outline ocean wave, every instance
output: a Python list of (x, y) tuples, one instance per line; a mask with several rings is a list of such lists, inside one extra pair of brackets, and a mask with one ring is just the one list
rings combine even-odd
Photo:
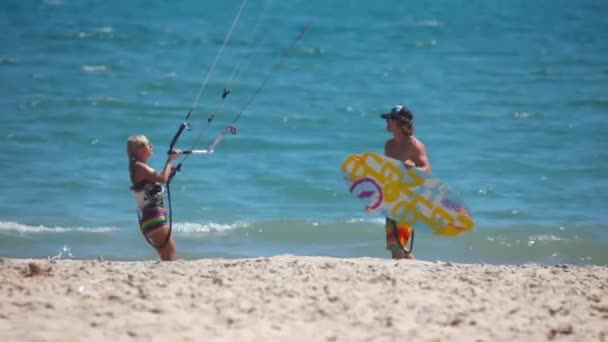
[(60, 6), (64, 4), (64, 1), (62, 0), (45, 0), (42, 2), (46, 5), (55, 6)]
[(1, 56), (0, 59), (0, 65), (16, 65), (20, 63), (21, 61), (17, 59), (3, 56)]
[(423, 20), (413, 23), (413, 26), (418, 27), (442, 27), (444, 24), (441, 22), (437, 20), (432, 19), (430, 20)]
[[(325, 52), (322, 48), (316, 47), (300, 47), (302, 48), (295, 49), (293, 53), (297, 56), (320, 56), (324, 54)], [(288, 52), (286, 49), (285, 53)]]
[(431, 39), (427, 40), (416, 41), (416, 46), (421, 47), (432, 47), (438, 45), (438, 42), (434, 39)]
[(124, 33), (117, 35), (114, 31), (112, 27), (99, 27), (91, 30), (58, 31), (49, 30), (43, 32), (29, 33), (28, 36), (39, 39), (44, 39), (50, 41), (72, 41), (76, 40), (99, 41), (104, 41), (111, 40), (117, 42), (123, 42), (136, 41), (137, 37), (130, 36)]
[(600, 98), (589, 98), (591, 99), (586, 99), (574, 100), (568, 101), (567, 104), (569, 107), (576, 108), (581, 108), (590, 107), (594, 108), (603, 109), (608, 108), (608, 100)]
[(99, 27), (94, 30), (101, 33), (111, 33), (113, 32), (113, 28), (109, 26), (105, 26), (103, 27)]
[(93, 96), (86, 99), (94, 106), (100, 105), (104, 105), (106, 104), (113, 105), (120, 105), (124, 103), (122, 100), (114, 97), (98, 96)]
[(105, 233), (115, 231), (119, 229), (116, 227), (98, 227), (94, 228), (80, 227), (50, 227), (42, 225), (35, 226), (22, 224), (16, 222), (12, 222), (0, 221), (0, 233), (7, 233), (16, 232), (21, 234), (40, 233), (57, 233), (76, 232), (99, 233)]
[[(242, 255), (257, 255), (281, 253), (298, 253), (304, 255), (338, 255), (348, 257), (371, 256), (386, 257), (384, 242), (384, 218), (375, 216), (345, 218), (337, 221), (312, 218), (307, 219), (265, 220), (237, 220), (230, 222), (174, 222), (173, 231), (180, 251), (192, 258), (218, 255), (231, 258), (236, 245)], [(520, 264), (532, 262), (546, 264), (566, 263), (577, 264), (608, 264), (608, 258), (604, 251), (608, 242), (605, 235), (590, 227), (501, 227), (489, 228), (479, 227), (467, 234), (449, 238), (434, 236), (426, 227), (416, 227), (416, 255), (423, 260), (451, 260), (461, 262), (508, 264)], [(137, 230), (122, 230), (112, 227), (55, 227), (26, 225), (14, 222), (0, 222), (0, 236), (8, 236), (0, 240), (4, 244), (8, 255), (29, 255), (37, 252), (33, 249), (26, 253), (19, 249), (22, 245), (37, 245), (31, 241), (40, 241), (49, 254), (56, 255), (56, 249), (69, 243), (71, 248), (78, 251), (78, 257), (94, 257), (98, 255), (113, 258), (136, 257), (127, 253), (133, 243), (141, 238)], [(53, 234), (57, 238), (51, 241), (43, 234)], [(110, 232), (101, 239), (96, 234)], [(201, 242), (207, 249), (200, 250)]]

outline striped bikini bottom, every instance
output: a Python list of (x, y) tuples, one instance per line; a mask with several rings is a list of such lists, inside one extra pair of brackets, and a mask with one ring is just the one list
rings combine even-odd
[(158, 229), (162, 228), (168, 225), (168, 220), (167, 216), (166, 211), (163, 207), (152, 207), (150, 208), (144, 208), (141, 213), (139, 223), (143, 234), (147, 236)]

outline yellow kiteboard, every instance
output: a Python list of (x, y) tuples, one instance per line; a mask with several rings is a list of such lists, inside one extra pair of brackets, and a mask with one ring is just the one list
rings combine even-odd
[(349, 192), (365, 203), (366, 212), (379, 212), (403, 225), (413, 227), (418, 223), (422, 223), (431, 229), (434, 234), (448, 236), (456, 235), (472, 230), (475, 224), (470, 212), (456, 192), (436, 178), (414, 168), (408, 170), (401, 161), (372, 152), (349, 155), (343, 162), (341, 168), (349, 185)]

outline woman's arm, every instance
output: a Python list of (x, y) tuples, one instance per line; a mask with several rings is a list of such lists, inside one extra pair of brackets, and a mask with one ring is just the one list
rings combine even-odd
[(141, 162), (137, 162), (135, 166), (135, 173), (134, 178), (136, 182), (140, 182), (145, 180), (154, 182), (159, 183), (166, 184), (169, 180), (171, 176), (173, 169), (172, 160), (181, 154), (181, 151), (176, 151), (176, 152), (168, 156), (167, 160), (162, 171), (158, 172), (148, 165)]

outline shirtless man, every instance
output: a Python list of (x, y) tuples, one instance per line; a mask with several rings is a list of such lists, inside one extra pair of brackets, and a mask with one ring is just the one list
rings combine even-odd
[[(399, 160), (404, 162), (405, 167), (410, 168), (414, 167), (431, 175), (431, 168), (424, 144), (413, 135), (414, 128), (413, 121), (413, 115), (409, 109), (403, 106), (394, 106), (389, 113), (381, 114), (381, 117), (387, 121), (387, 131), (392, 133), (393, 137), (385, 142), (385, 155)], [(390, 250), (394, 259), (413, 259), (412, 249), (413, 247), (413, 237), (414, 233), (413, 228), (405, 225), (400, 226), (393, 220), (387, 218), (385, 226), (387, 243), (387, 249)], [(411, 235), (412, 239), (409, 250), (405, 247)]]

